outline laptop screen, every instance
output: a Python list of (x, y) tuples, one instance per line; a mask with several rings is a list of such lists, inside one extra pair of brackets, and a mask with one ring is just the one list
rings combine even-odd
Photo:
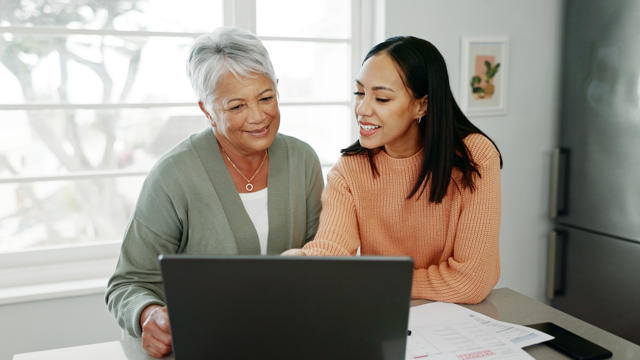
[(413, 264), (411, 258), (377, 257), (337, 257), (209, 256), (163, 255), (160, 259), (173, 340), (175, 359), (220, 359), (262, 357), (282, 359), (404, 359), (410, 299)]

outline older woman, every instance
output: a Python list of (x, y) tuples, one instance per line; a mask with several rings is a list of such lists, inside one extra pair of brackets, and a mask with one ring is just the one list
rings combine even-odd
[[(109, 281), (106, 299), (109, 309), (115, 316), (120, 326), (134, 336), (142, 336), (143, 347), (152, 356), (160, 357), (171, 351), (171, 339), (157, 255), (171, 253), (198, 254), (278, 254), (292, 247), (300, 247), (313, 238), (317, 230), (323, 180), (319, 161), (314, 151), (304, 142), (278, 133), (280, 117), (274, 71), (266, 50), (257, 37), (249, 32), (232, 28), (222, 28), (196, 39), (188, 60), (188, 74), (199, 101), (199, 106), (212, 127), (191, 136), (164, 155), (153, 168), (145, 181), (132, 219), (126, 232), (116, 270)], [(185, 279), (206, 283), (206, 273), (202, 279)]]

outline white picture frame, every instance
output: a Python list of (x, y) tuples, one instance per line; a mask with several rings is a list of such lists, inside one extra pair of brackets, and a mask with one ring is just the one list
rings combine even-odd
[(463, 37), (461, 43), (461, 90), (462, 110), (468, 117), (506, 115), (507, 110), (506, 105), (508, 66), (508, 38), (504, 36), (495, 36), (493, 37)]

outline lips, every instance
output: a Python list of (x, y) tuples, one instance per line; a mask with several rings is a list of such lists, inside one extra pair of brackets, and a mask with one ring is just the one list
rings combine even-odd
[(254, 130), (244, 131), (251, 136), (258, 137), (262, 137), (268, 135), (270, 126), (271, 125), (267, 125), (267, 126), (257, 129)]
[(360, 121), (361, 122), (358, 122), (360, 129), (360, 135), (363, 136), (371, 136), (375, 134), (381, 126), (372, 123)]

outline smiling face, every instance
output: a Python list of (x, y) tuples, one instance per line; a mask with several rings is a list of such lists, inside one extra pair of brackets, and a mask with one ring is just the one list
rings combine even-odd
[(422, 99), (416, 99), (405, 86), (401, 76), (401, 70), (390, 56), (386, 52), (382, 52), (369, 58), (364, 64), (356, 80), (356, 89), (355, 114), (360, 130), (360, 144), (364, 147), (370, 149), (383, 147), (388, 154), (393, 157), (407, 157), (416, 153), (422, 146), (417, 119), (423, 116), (426, 112), (426, 96)]
[(263, 74), (252, 74), (252, 77), (242, 77), (236, 78), (232, 73), (228, 72), (221, 76), (214, 91), (213, 114), (209, 114), (200, 102), (201, 108), (207, 116), (215, 130), (216, 137), (226, 151), (231, 151), (246, 155), (260, 154), (270, 146), (279, 128), (280, 117), (275, 86), (269, 77)]

